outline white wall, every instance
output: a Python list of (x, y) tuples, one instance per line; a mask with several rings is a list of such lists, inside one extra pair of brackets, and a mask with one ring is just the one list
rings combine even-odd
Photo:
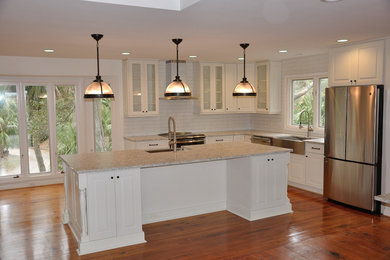
[(309, 74), (324, 73), (328, 73), (328, 54), (326, 53), (324, 54), (298, 58), (283, 60), (282, 63), (282, 106), (282, 113), (275, 115), (267, 115), (257, 114), (252, 116), (251, 127), (252, 129), (270, 131), (279, 131), (277, 132), (287, 131), (284, 128), (284, 122), (286, 117), (285, 113), (286, 109), (286, 90), (287, 86), (286, 77), (297, 75)]
[[(53, 58), (18, 57), (0, 56), (0, 76), (27, 77), (35, 77), (39, 76), (50, 77), (76, 77), (81, 78), (86, 88), (91, 81), (96, 77), (96, 59), (75, 59)], [(102, 79), (110, 83), (116, 97), (112, 102), (112, 123), (113, 149), (118, 150), (123, 148), (123, 118), (122, 79), (122, 68), (121, 61), (117, 60), (100, 60), (100, 68)], [(89, 151), (93, 146), (92, 102), (86, 100), (81, 103), (83, 114), (79, 116), (83, 116), (87, 122), (86, 127), (80, 129), (85, 137), (81, 151)], [(81, 91), (79, 94), (82, 95)]]
[[(382, 194), (390, 193), (390, 160), (389, 162), (390, 156), (390, 103), (389, 105), (390, 99), (390, 38), (387, 38), (385, 42), (385, 67), (384, 71), (385, 75), (384, 88), (384, 107), (383, 144), (383, 150), (382, 161), (383, 159), (382, 168)], [(390, 205), (388, 204), (382, 208), (385, 215), (390, 216)]]

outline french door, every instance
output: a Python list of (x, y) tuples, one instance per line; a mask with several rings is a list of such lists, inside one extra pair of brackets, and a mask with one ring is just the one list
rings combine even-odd
[(76, 94), (80, 84), (74, 83), (59, 84), (53, 83), (37, 83), (14, 82), (0, 82), (0, 177), (23, 177), (30, 176), (59, 174), (62, 169), (59, 157), (60, 155), (77, 153), (78, 148), (77, 141), (77, 136), (78, 122), (76, 118), (80, 96)]

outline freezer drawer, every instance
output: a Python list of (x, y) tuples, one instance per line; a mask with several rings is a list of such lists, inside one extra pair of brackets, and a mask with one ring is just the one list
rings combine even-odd
[(373, 184), (376, 183), (376, 167), (374, 166), (325, 158), (324, 165), (324, 197), (340, 202), (353, 206), (372, 211), (376, 211), (376, 204), (374, 201), (374, 195), (376, 195), (376, 191)]

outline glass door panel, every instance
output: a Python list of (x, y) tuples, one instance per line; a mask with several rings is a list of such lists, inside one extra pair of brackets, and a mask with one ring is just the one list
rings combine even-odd
[(210, 71), (211, 73), (210, 66), (204, 66), (203, 69), (203, 109), (208, 110), (211, 108), (211, 103), (210, 105), (211, 97), (211, 78)]
[(45, 86), (25, 86), (25, 91), (27, 119), (28, 149), (29, 173), (43, 173), (51, 171), (50, 144), (48, 112), (47, 91)]
[(155, 69), (155, 65), (153, 64), (147, 64), (147, 77), (148, 103), (148, 111), (156, 111), (156, 88)]
[(141, 64), (132, 64), (132, 92), (133, 108), (133, 112), (140, 112), (142, 108), (141, 97), (142, 97), (141, 88)]
[(21, 172), (21, 168), (20, 151), (19, 144), (18, 111), (18, 105), (17, 94), (15, 85), (0, 85), (0, 176), (6, 176), (19, 175)]
[(216, 105), (216, 109), (222, 109), (223, 107), (223, 77), (222, 66), (216, 66), (215, 69), (215, 78), (216, 82), (215, 85)]
[(111, 151), (112, 149), (111, 115), (111, 99), (107, 98), (100, 99), (94, 99), (94, 119), (95, 141), (95, 151), (100, 152)]
[(62, 171), (62, 165), (59, 155), (73, 154), (77, 153), (77, 140), (76, 138), (77, 134), (76, 125), (75, 102), (75, 86), (71, 85), (58, 85), (55, 87), (56, 121), (57, 149), (58, 171)]
[(266, 109), (267, 107), (267, 80), (268, 82), (267, 75), (267, 65), (263, 64), (265, 65), (258, 65), (257, 68), (257, 108), (260, 109)]

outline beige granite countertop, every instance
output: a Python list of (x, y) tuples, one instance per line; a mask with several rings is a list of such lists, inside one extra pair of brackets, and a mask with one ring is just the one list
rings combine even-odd
[(386, 203), (390, 203), (390, 193), (386, 194), (380, 195), (375, 196), (375, 200), (380, 201)]
[(72, 155), (65, 155), (61, 156), (64, 162), (71, 168), (79, 173), (94, 171), (111, 170), (125, 168), (138, 167), (143, 168), (173, 165), (221, 160), (244, 157), (256, 155), (282, 153), (289, 152), (292, 150), (273, 146), (268, 146), (243, 142), (238, 142), (234, 143), (225, 143), (209, 144), (192, 146), (185, 150), (176, 152), (168, 152), (150, 153), (140, 150), (127, 150), (110, 152), (94, 153), (88, 153)]

